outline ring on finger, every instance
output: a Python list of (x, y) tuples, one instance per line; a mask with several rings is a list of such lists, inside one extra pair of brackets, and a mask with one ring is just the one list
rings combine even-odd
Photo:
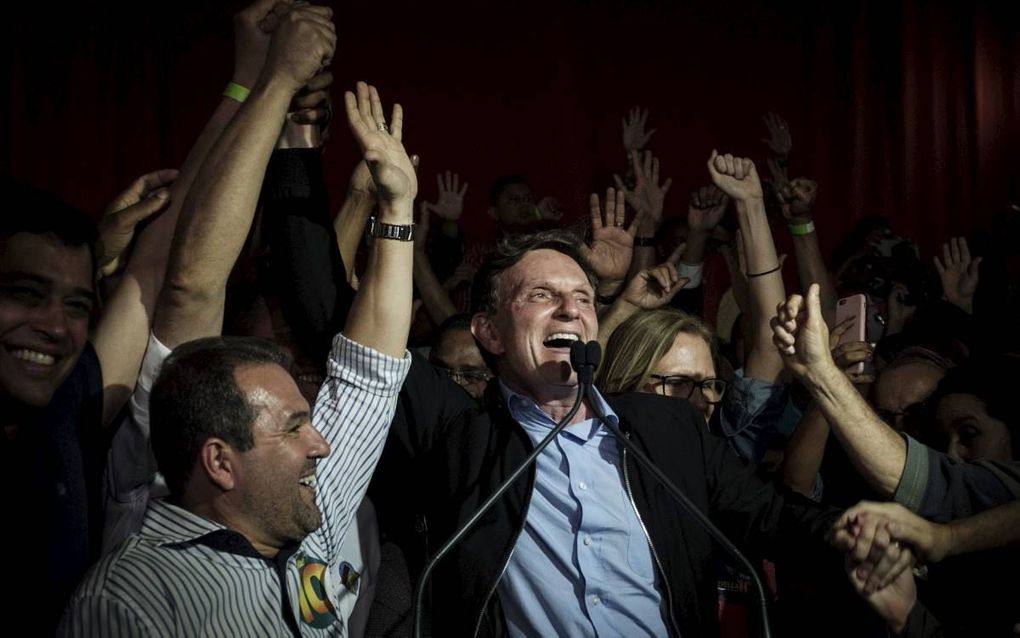
[(384, 122), (378, 122), (376, 124), (377, 126), (377, 130), (388, 133), (389, 129), (386, 123)]

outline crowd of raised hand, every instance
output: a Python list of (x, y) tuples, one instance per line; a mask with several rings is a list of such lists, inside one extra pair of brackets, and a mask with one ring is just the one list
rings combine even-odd
[[(756, 142), (734, 154), (708, 149), (701, 187), (680, 198), (651, 147), (671, 143), (650, 128), (650, 109), (634, 108), (621, 121), (626, 169), (585, 203), (536, 196), (525, 176), (507, 174), (489, 186), (489, 211), (464, 211), (470, 169), (447, 170), (419, 184), (418, 159), (403, 146), (404, 113), (399, 103), (386, 110), (376, 87), (361, 82), (343, 93), (343, 111), (360, 155), (336, 214), (330, 206), (321, 156), (326, 143), (344, 143), (332, 109), (335, 33), (332, 10), (307, 4), (256, 0), (235, 18), (235, 76), (180, 169), (148, 172), (117, 197), (96, 223), (48, 194), (6, 179), (15, 207), (0, 225), (0, 395), (5, 409), (3, 506), (21, 515), (3, 533), (17, 557), (5, 580), (14, 605), (36, 610), (40, 591), (50, 599), (44, 630), (70, 635), (190, 635), (199, 629), (243, 635), (405, 635), (410, 629), (409, 593), (425, 561), (513, 464), (536, 423), (566, 415), (577, 382), (563, 358), (573, 340), (597, 340), (605, 352), (594, 383), (598, 393), (570, 424), (654, 414), (635, 437), (668, 467), (742, 543), (767, 582), (775, 635), (998, 636), (1020, 631), (1014, 567), (1020, 566), (1020, 411), (1010, 393), (1020, 373), (1014, 222), (1020, 211), (1009, 206), (976, 238), (953, 237), (930, 259), (882, 217), (863, 216), (826, 259), (819, 238), (827, 229), (824, 186), (800, 176), (789, 123), (770, 112), (765, 118), (764, 177)], [(743, 635), (756, 630), (747, 575), (682, 533), (671, 512), (646, 527), (649, 506), (624, 482), (637, 519), (598, 528), (644, 557), (607, 568), (611, 576), (639, 574), (632, 595), (663, 616), (632, 618), (605, 594), (586, 595), (595, 579), (581, 552), (592, 540), (590, 507), (573, 486), (571, 443), (565, 442), (531, 479), (537, 504), (491, 517), (453, 560), (462, 574), (438, 572), (434, 631), (608, 633), (635, 631)], [(577, 610), (538, 601), (540, 556), (579, 591)], [(477, 553), (504, 518), (519, 525), (490, 591), (474, 591), (500, 562)], [(497, 228), (496, 244), (469, 243), (463, 223), (473, 215)], [(800, 531), (829, 542), (828, 552), (785, 547)], [(549, 529), (576, 554), (541, 553)], [(627, 478), (626, 455), (601, 451), (602, 459)], [(667, 447), (685, 436), (701, 441), (701, 453)], [(564, 470), (570, 482), (543, 484), (549, 466)], [(463, 625), (447, 618), (459, 602), (472, 615)], [(698, 587), (714, 581), (717, 600)]]

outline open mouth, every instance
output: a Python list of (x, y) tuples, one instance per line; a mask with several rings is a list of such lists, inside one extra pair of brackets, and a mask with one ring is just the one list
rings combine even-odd
[(573, 343), (577, 342), (581, 339), (577, 334), (561, 332), (551, 334), (543, 341), (543, 345), (548, 348), (552, 348), (556, 349), (563, 348), (570, 348)]
[(24, 348), (18, 348), (14, 349), (8, 348), (9, 353), (13, 358), (30, 363), (50, 367), (56, 363), (56, 357), (51, 355), (30, 349)]
[(299, 484), (314, 491), (316, 486), (316, 474), (313, 473), (307, 476), (303, 477), (299, 480)]

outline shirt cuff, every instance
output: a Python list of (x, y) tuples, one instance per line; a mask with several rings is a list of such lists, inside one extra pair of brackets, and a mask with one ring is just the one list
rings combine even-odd
[(411, 355), (406, 349), (403, 358), (391, 357), (349, 339), (342, 334), (337, 334), (334, 339), (328, 367), (329, 375), (345, 383), (370, 393), (382, 396), (393, 396), (399, 392), (411, 365)]
[(929, 448), (906, 434), (902, 434), (907, 444), (907, 455), (900, 481), (892, 498), (911, 511), (918, 511), (922, 505), (928, 483), (929, 463)]
[(684, 277), (690, 280), (684, 285), (684, 289), (691, 289), (699, 287), (702, 283), (704, 267), (704, 263), (688, 264), (681, 261), (677, 265), (679, 277)]

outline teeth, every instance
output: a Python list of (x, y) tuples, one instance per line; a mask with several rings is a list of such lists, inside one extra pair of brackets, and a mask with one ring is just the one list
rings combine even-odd
[(314, 488), (316, 483), (316, 475), (313, 474), (306, 477), (301, 478), (298, 483), (308, 487)]
[(12, 356), (16, 358), (34, 363), (37, 363), (45, 365), (53, 365), (55, 362), (55, 357), (36, 351), (25, 349), (20, 349), (12, 352)]
[(560, 340), (574, 341), (578, 341), (579, 337), (575, 334), (569, 333), (555, 333), (550, 335), (545, 339), (544, 343), (548, 344), (553, 341)]

